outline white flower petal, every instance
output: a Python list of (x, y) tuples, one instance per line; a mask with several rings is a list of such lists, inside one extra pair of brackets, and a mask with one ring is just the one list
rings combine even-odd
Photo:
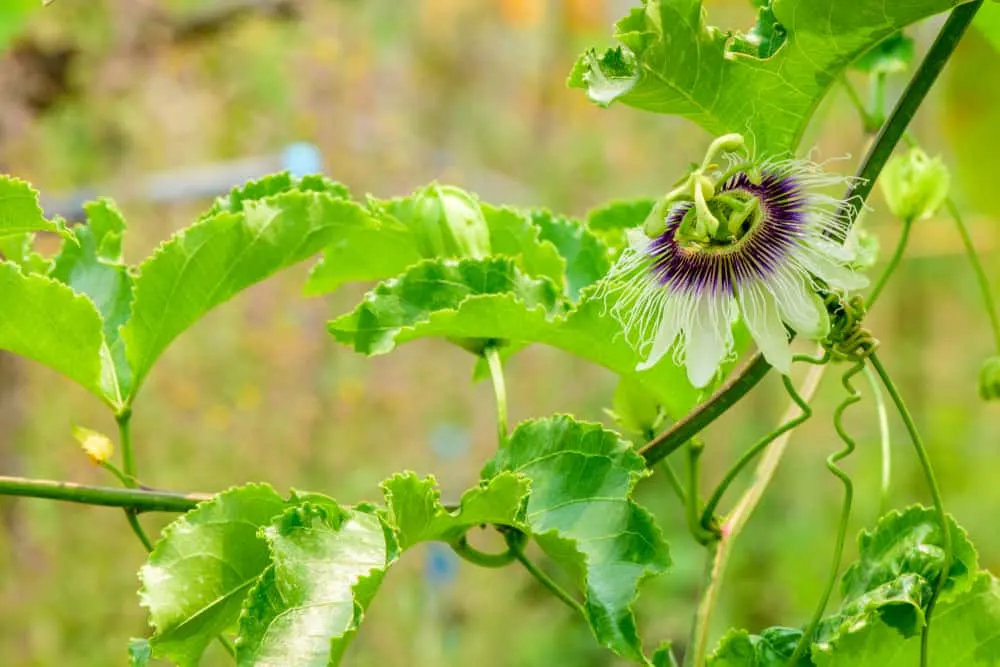
[(767, 283), (774, 294), (782, 320), (800, 335), (808, 339), (819, 340), (829, 332), (829, 317), (822, 301), (805, 277), (791, 272), (783, 272)]
[(828, 284), (834, 290), (855, 290), (864, 288), (869, 284), (866, 277), (846, 267), (839, 264), (811, 248), (803, 248), (795, 254), (795, 259), (807, 269)]
[(662, 310), (660, 321), (649, 353), (646, 359), (636, 366), (636, 370), (641, 371), (649, 369), (658, 363), (672, 347), (680, 331), (690, 325), (690, 321), (684, 321), (690, 319), (690, 309), (685, 309), (681, 299), (675, 298), (667, 301)]
[(765, 286), (751, 284), (741, 286), (738, 296), (745, 323), (760, 350), (769, 363), (784, 375), (789, 373), (792, 357), (787, 332), (782, 320), (776, 299)]
[(689, 379), (693, 386), (700, 388), (708, 384), (716, 373), (722, 361), (732, 348), (733, 343), (732, 328), (732, 298), (715, 295), (702, 295), (695, 309), (690, 329), (685, 331), (685, 362)]

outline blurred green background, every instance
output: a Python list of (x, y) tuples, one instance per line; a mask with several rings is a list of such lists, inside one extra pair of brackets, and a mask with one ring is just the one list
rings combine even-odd
[[(247, 0), (60, 0), (42, 11), (34, 0), (4, 1), (0, 22), (0, 170), (27, 179), (48, 196), (95, 184), (119, 201), (130, 223), (126, 255), (136, 263), (175, 230), (191, 222), (209, 202), (156, 205), (126, 197), (143, 174), (271, 153), (294, 141), (311, 141), (323, 151), (326, 173), (361, 195), (394, 196), (436, 179), (468, 187), (489, 202), (545, 206), (575, 216), (608, 199), (660, 195), (689, 162), (699, 159), (710, 137), (688, 122), (617, 107), (603, 111), (564, 87), (565, 75), (583, 47), (610, 42), (611, 22), (633, 4), (625, 0)], [(490, 387), (471, 383), (472, 357), (445, 342), (415, 342), (392, 355), (368, 360), (332, 343), (324, 322), (351, 307), (364, 290), (352, 287), (324, 300), (301, 298), (307, 266), (280, 275), (216, 310), (176, 342), (156, 367), (135, 409), (134, 434), (141, 477), (148, 486), (209, 492), (253, 480), (328, 493), (344, 503), (379, 498), (378, 481), (401, 468), (436, 474), (448, 496), (474, 483), (495, 438)], [(987, 567), (1000, 572), (999, 406), (980, 403), (975, 392), (979, 364), (992, 353), (989, 328), (956, 232), (943, 218), (918, 224), (910, 253), (869, 321), (927, 437), (949, 508), (969, 530)], [(0, 661), (3, 665), (104, 667), (124, 663), (127, 639), (149, 632), (135, 593), (143, 551), (117, 511), (36, 500), (2, 500), (0, 504)], [(462, 566), (450, 582), (427, 576), (427, 563), (416, 553), (394, 571), (371, 609), (347, 665), (618, 665), (563, 608), (520, 571), (488, 571)], [(797, 432), (771, 490), (736, 548), (718, 617), (719, 629), (805, 622), (828, 568), (842, 488), (822, 463), (839, 446), (829, 422), (842, 390), (830, 373), (819, 394), (816, 418)], [(995, 162), (1000, 142), (1000, 76), (1000, 54), (982, 32), (970, 34), (912, 128), (931, 152), (941, 152), (957, 174), (954, 194), (967, 214), (992, 280), (998, 279)], [(93, 398), (47, 369), (0, 356), (0, 473), (100, 484), (114, 483), (83, 456), (69, 434), (74, 423), (114, 433), (112, 416)], [(603, 420), (615, 383), (609, 372), (537, 346), (514, 357), (508, 367), (513, 420), (569, 411), (584, 419)], [(640, 498), (663, 522), (676, 563), (672, 573), (646, 586), (638, 607), (648, 641), (671, 638), (683, 646), (705, 558), (683, 527), (682, 512), (661, 475), (642, 483)], [(707, 433), (706, 483), (718, 479), (734, 456), (774, 424), (787, 401), (773, 377)], [(850, 173), (867, 140), (842, 90), (827, 97), (805, 142), (819, 159), (852, 155), (830, 166)], [(846, 464), (858, 486), (852, 533), (872, 522), (878, 511), (879, 448), (874, 404), (868, 399), (848, 414), (860, 449)], [(927, 499), (925, 487), (900, 424), (893, 420), (893, 506)], [(745, 31), (754, 18), (747, 0), (707, 2), (713, 23)], [(866, 223), (881, 239), (883, 263), (899, 232), (876, 193)], [(921, 54), (937, 28), (933, 21), (912, 30)], [(203, 664), (225, 665), (228, 659), (213, 646)], [(145, 516), (149, 529), (161, 528), (170, 516)], [(888, 82), (891, 97), (901, 91), (905, 76)]]

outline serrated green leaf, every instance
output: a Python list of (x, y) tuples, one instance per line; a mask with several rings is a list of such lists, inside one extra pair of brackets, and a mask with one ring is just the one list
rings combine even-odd
[(485, 467), (482, 474), (486, 481), (505, 472), (516, 472), (530, 480), (531, 486), (523, 527), (555, 561), (569, 572), (585, 595), (585, 608), (589, 622), (599, 642), (626, 657), (646, 664), (632, 609), (642, 579), (665, 572), (670, 563), (667, 545), (652, 516), (631, 498), (635, 483), (648, 473), (642, 458), (621, 438), (597, 424), (578, 423), (566, 415), (553, 418), (522, 423), (511, 435), (509, 441)]
[(99, 397), (113, 404), (117, 402), (110, 373), (105, 373), (103, 368), (110, 368), (110, 360), (103, 338), (101, 318), (91, 301), (55, 280), (36, 274), (26, 275), (15, 264), (0, 261), (0, 301), (3, 305), (0, 315), (0, 348), (45, 364), (72, 379)]
[(149, 610), (150, 622), (155, 630), (152, 644), (155, 655), (173, 660), (183, 667), (197, 664), (207, 645), (218, 635), (236, 622), (247, 593), (270, 563), (270, 554), (267, 543), (257, 535), (260, 528), (267, 525), (288, 506), (269, 485), (251, 484), (223, 492), (175, 521), (166, 528), (140, 572), (140, 603)]
[[(914, 574), (929, 582), (935, 582), (940, 574), (944, 559), (944, 537), (934, 509), (914, 505), (902, 511), (892, 511), (880, 518), (874, 529), (862, 531), (859, 537), (859, 558), (844, 574), (841, 584), (841, 592), (845, 600), (852, 600), (905, 574)], [(971, 578), (978, 569), (978, 556), (966, 533), (950, 516), (949, 522), (953, 548), (953, 558), (945, 591), (961, 590), (968, 585)]]
[(671, 641), (664, 641), (655, 652), (651, 660), (652, 667), (679, 667), (673, 652), (673, 647)]
[(528, 480), (513, 473), (500, 474), (484, 482), (478, 487), (467, 491), (461, 498), (458, 510), (450, 512), (441, 505), (438, 484), (432, 476), (420, 480), (414, 473), (398, 474), (383, 482), (382, 486), (389, 512), (389, 522), (396, 530), (401, 548), (405, 550), (420, 542), (433, 541), (451, 542), (465, 534), (470, 528), (485, 524), (516, 525), (528, 491)]
[(491, 246), (494, 254), (516, 258), (518, 266), (528, 275), (536, 277), (548, 277), (558, 289), (563, 289), (566, 281), (567, 262), (555, 245), (543, 239), (540, 227), (534, 224), (530, 214), (507, 207), (494, 207), (483, 204), (482, 208), (490, 230)]
[(51, 269), (52, 261), (38, 253), (34, 251), (34, 241), (36, 236), (34, 232), (6, 236), (0, 236), (0, 258), (20, 266), (24, 274), (36, 274), (47, 275)]
[(368, 216), (355, 220), (339, 229), (333, 244), (325, 248), (321, 260), (312, 267), (305, 289), (306, 295), (318, 295), (332, 292), (345, 283), (385, 279), (398, 274), (422, 258), (410, 229), (388, 211), (383, 203), (371, 202)]
[(240, 635), (237, 645), (237, 660), (240, 667), (291, 665), (298, 667), (324, 667), (337, 664), (363, 617), (364, 611), (380, 585), (386, 569), (396, 557), (397, 549), (392, 532), (378, 515), (358, 510), (341, 509), (332, 504), (304, 503), (288, 510), (263, 531), (270, 548), (273, 562), (248, 595), (240, 621)]
[(757, 149), (766, 154), (793, 152), (816, 106), (850, 62), (892, 34), (917, 21), (954, 8), (955, 0), (915, 0), (908, 2), (854, 3), (841, 0), (789, 0), (773, 3), (774, 18), (784, 31), (785, 41), (769, 59), (735, 52), (731, 44), (746, 43), (707, 23), (702, 0), (647, 0), (617, 24), (616, 37), (628, 50), (613, 49), (600, 56), (592, 51), (579, 59), (570, 77), (570, 86), (586, 89), (591, 99), (605, 105), (617, 100), (639, 109), (687, 117), (711, 133), (741, 132), (751, 135)]
[[(724, 636), (715, 652), (708, 659), (708, 667), (788, 667), (788, 662), (802, 636), (802, 630), (789, 628), (776, 627), (765, 630), (759, 635), (751, 635), (745, 631), (732, 630)], [(795, 667), (813, 667), (807, 654), (797, 661)]]
[(45, 219), (44, 214), (39, 203), (38, 194), (28, 183), (13, 177), (0, 175), (0, 237), (25, 234), (25, 233), (41, 231), (56, 233), (68, 238), (70, 235), (65, 226)]
[(131, 396), (135, 394), (155, 361), (174, 338), (214, 307), (278, 271), (308, 258), (336, 239), (341, 229), (367, 219), (367, 214), (355, 204), (313, 192), (289, 192), (261, 200), (244, 201), (240, 212), (223, 212), (202, 220), (172, 237), (138, 268), (139, 274), (134, 283), (133, 315), (122, 331), (133, 376)]
[(132, 278), (122, 256), (122, 240), (126, 226), (123, 217), (110, 200), (103, 199), (83, 205), (89, 224), (76, 226), (72, 231), (76, 242), (63, 244), (60, 253), (55, 257), (50, 276), (89, 298), (98, 309), (104, 324), (104, 336), (113, 362), (115, 397), (128, 395), (131, 379), (131, 371), (127, 362), (124, 342), (119, 335), (120, 328), (128, 321), (131, 312), (132, 294)]
[[(1000, 581), (988, 573), (980, 572), (971, 581), (967, 588), (953, 596), (943, 599), (934, 612), (929, 635), (929, 667), (996, 667), (1000, 661)], [(920, 636), (905, 638), (898, 630), (877, 617), (851, 627), (821, 643), (813, 645), (812, 658), (817, 667), (911, 667), (920, 664)]]
[(480, 336), (466, 336), (462, 332), (496, 330), (496, 316), (486, 323), (479, 317), (460, 317), (456, 309), (470, 298), (488, 296), (510, 296), (524, 309), (549, 314), (557, 310), (560, 303), (555, 288), (548, 279), (535, 279), (524, 275), (510, 258), (493, 258), (481, 260), (458, 260), (448, 259), (426, 260), (412, 267), (398, 279), (392, 279), (377, 286), (353, 312), (329, 323), (330, 332), (341, 342), (353, 345), (356, 350), (369, 355), (388, 353), (404, 335), (429, 335), (433, 328), (426, 325), (433, 321), (451, 331), (447, 336), (456, 338)]
[(619, 251), (627, 245), (626, 231), (643, 224), (655, 204), (655, 199), (645, 198), (644, 199), (621, 201), (612, 201), (588, 212), (587, 217), (587, 226), (595, 233), (602, 238), (612, 250)]
[(325, 194), (334, 199), (350, 199), (350, 190), (339, 182), (333, 181), (321, 175), (310, 175), (300, 178), (292, 176), (286, 171), (248, 182), (231, 190), (228, 194), (218, 197), (211, 208), (202, 218), (211, 217), (219, 213), (228, 212), (235, 213), (243, 211), (246, 202), (252, 202), (290, 192), (312, 192)]
[(146, 667), (152, 658), (152, 650), (148, 640), (143, 638), (134, 638), (129, 641), (128, 649), (129, 667)]
[(581, 290), (595, 283), (607, 273), (610, 268), (610, 258), (607, 246), (578, 221), (556, 215), (544, 210), (531, 211), (532, 222), (539, 228), (541, 240), (551, 243), (566, 262), (565, 290), (570, 299), (575, 301), (579, 298)]

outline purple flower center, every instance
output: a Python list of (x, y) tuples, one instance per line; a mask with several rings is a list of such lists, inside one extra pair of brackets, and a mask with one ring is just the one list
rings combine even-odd
[(744, 172), (738, 172), (729, 178), (718, 191), (719, 195), (728, 194), (757, 199), (761, 213), (750, 218), (736, 237), (725, 242), (703, 242), (681, 240), (678, 235), (687, 214), (696, 215), (691, 203), (676, 205), (667, 216), (665, 232), (650, 241), (649, 250), (652, 260), (652, 270), (661, 286), (677, 291), (717, 294), (733, 294), (738, 284), (768, 278), (774, 274), (805, 235), (807, 197), (801, 185), (792, 177), (764, 171), (758, 185)]

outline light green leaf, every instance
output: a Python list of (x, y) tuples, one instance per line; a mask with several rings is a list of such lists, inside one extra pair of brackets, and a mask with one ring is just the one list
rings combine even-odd
[[(997, 667), (1000, 649), (1000, 581), (988, 573), (979, 572), (962, 593), (944, 599), (936, 608), (931, 621), (928, 667)], [(868, 623), (849, 628), (826, 643), (814, 644), (812, 657), (816, 667), (911, 667), (920, 664), (920, 636), (905, 638), (893, 627), (878, 618)]]
[(542, 230), (533, 222), (530, 214), (510, 208), (481, 205), (489, 227), (493, 254), (516, 258), (518, 267), (530, 276), (550, 278), (557, 288), (563, 289), (566, 282), (567, 261), (561, 256), (558, 248), (542, 237)]
[(388, 204), (371, 201), (369, 215), (362, 218), (353, 219), (339, 229), (333, 243), (324, 249), (322, 258), (311, 270), (305, 289), (306, 295), (318, 295), (332, 292), (345, 283), (385, 279), (398, 274), (422, 258), (409, 227), (392, 214)]
[[(708, 667), (788, 667), (788, 662), (802, 636), (802, 630), (798, 629), (776, 627), (764, 630), (760, 635), (751, 635), (744, 631), (731, 630), (724, 636), (715, 652), (708, 659)], [(795, 667), (813, 667), (807, 654), (798, 660)]]
[(139, 274), (134, 283), (133, 315), (122, 331), (133, 376), (131, 396), (135, 394), (154, 362), (174, 338), (214, 307), (280, 270), (310, 257), (337, 238), (344, 226), (359, 224), (368, 216), (359, 206), (322, 194), (307, 192), (288, 192), (267, 199), (243, 202), (240, 213), (224, 212), (202, 220), (171, 238), (138, 268)]
[(566, 415), (553, 418), (522, 423), (511, 435), (509, 441), (485, 467), (482, 474), (486, 481), (505, 472), (516, 472), (530, 480), (531, 486), (523, 527), (557, 563), (568, 571), (584, 594), (587, 618), (599, 642), (626, 657), (646, 664), (632, 609), (642, 579), (665, 572), (670, 563), (667, 545), (652, 516), (631, 498), (636, 481), (649, 474), (641, 457), (621, 438), (597, 424), (578, 423)]
[(241, 606), (250, 588), (270, 563), (270, 553), (266, 542), (258, 536), (259, 529), (285, 510), (287, 504), (269, 485), (251, 484), (223, 492), (175, 521), (167, 527), (140, 572), (140, 603), (149, 610), (151, 624), (155, 630), (152, 645), (156, 656), (172, 659), (182, 666), (196, 665), (208, 644), (219, 634), (234, 624), (239, 617)]
[(890, 35), (915, 22), (953, 8), (955, 0), (915, 0), (907, 2), (845, 2), (841, 0), (788, 0), (772, 3), (773, 17), (784, 31), (783, 43), (771, 57), (761, 58), (742, 53), (749, 41), (707, 24), (702, 0), (646, 0), (617, 24), (616, 37), (624, 46), (599, 55), (592, 51), (582, 56), (570, 76), (570, 86), (586, 89), (591, 99), (605, 105), (617, 100), (643, 110), (685, 116), (715, 135), (736, 131), (750, 135), (759, 151), (778, 154), (794, 151), (816, 106), (850, 63)]
[(52, 261), (34, 250), (35, 232), (29, 232), (20, 234), (7, 236), (0, 236), (0, 257), (19, 266), (27, 274), (36, 274), (47, 275), (51, 269)]
[(350, 190), (339, 182), (333, 181), (321, 175), (310, 175), (300, 178), (292, 176), (286, 171), (248, 182), (231, 190), (228, 194), (218, 197), (210, 210), (202, 218), (211, 217), (219, 213), (227, 212), (236, 213), (243, 211), (246, 203), (253, 202), (289, 192), (312, 192), (326, 194), (335, 199), (350, 200)]
[(448, 259), (426, 260), (414, 266), (401, 277), (384, 282), (370, 292), (355, 311), (330, 323), (330, 332), (341, 342), (353, 345), (357, 351), (370, 355), (387, 353), (408, 336), (430, 335), (434, 328), (426, 325), (434, 323), (448, 331), (445, 335), (454, 338), (485, 338), (465, 334), (489, 330), (496, 333), (502, 314), (494, 313), (488, 322), (476, 317), (459, 318), (455, 310), (467, 300), (476, 297), (509, 295), (522, 310), (537, 311), (543, 317), (556, 311), (559, 305), (555, 287), (546, 279), (536, 279), (523, 275), (510, 258), (493, 258), (482, 260), (458, 260)]
[(540, 229), (541, 240), (550, 242), (564, 259), (566, 264), (565, 290), (570, 299), (575, 301), (579, 298), (581, 290), (595, 283), (607, 273), (610, 268), (609, 250), (606, 245), (579, 222), (565, 217), (557, 216), (546, 210), (531, 211), (532, 222)]
[(72, 231), (75, 243), (64, 243), (54, 262), (49, 276), (69, 286), (76, 292), (87, 296), (95, 304), (104, 322), (104, 337), (113, 361), (115, 396), (127, 396), (132, 374), (127, 362), (124, 343), (119, 334), (120, 327), (128, 321), (131, 312), (132, 292), (132, 278), (122, 256), (121, 248), (125, 227), (124, 219), (111, 201), (106, 199), (84, 205), (89, 224), (76, 226)]
[(45, 219), (39, 201), (37, 191), (24, 181), (8, 176), (0, 176), (0, 237), (25, 234), (29, 232), (44, 231), (59, 234), (67, 238), (71, 236), (65, 226)]
[(270, 548), (273, 562), (248, 595), (240, 621), (240, 636), (237, 643), (237, 660), (240, 667), (291, 665), (298, 667), (324, 667), (338, 664), (351, 638), (357, 630), (367, 606), (377, 590), (387, 568), (397, 557), (397, 546), (392, 532), (377, 514), (357, 509), (342, 509), (332, 503), (305, 502), (288, 510), (263, 531)]
[(146, 667), (152, 658), (152, 650), (148, 640), (143, 638), (134, 638), (129, 641), (128, 649), (129, 667)]
[(389, 512), (389, 522), (396, 530), (401, 548), (405, 550), (420, 542), (433, 541), (452, 542), (463, 535), (471, 528), (486, 524), (516, 525), (522, 513), (525, 499), (528, 493), (528, 479), (513, 473), (499, 474), (465, 493), (461, 498), (458, 510), (449, 513), (440, 503), (440, 492), (433, 477), (420, 479), (412, 473), (398, 474), (383, 482), (382, 486)]
[(3, 305), (0, 315), (0, 348), (45, 364), (72, 379), (104, 400), (114, 403), (115, 397), (110, 376), (102, 371), (102, 366), (110, 367), (102, 332), (103, 324), (94, 304), (86, 297), (75, 293), (68, 287), (56, 281), (37, 274), (26, 275), (13, 263), (0, 261), (0, 301)]
[(627, 245), (626, 233), (628, 229), (636, 228), (642, 225), (652, 210), (655, 203), (654, 199), (647, 198), (638, 200), (616, 201), (611, 201), (602, 206), (592, 210), (587, 215), (587, 224), (590, 229), (604, 240), (606, 244), (614, 250), (619, 251)]

